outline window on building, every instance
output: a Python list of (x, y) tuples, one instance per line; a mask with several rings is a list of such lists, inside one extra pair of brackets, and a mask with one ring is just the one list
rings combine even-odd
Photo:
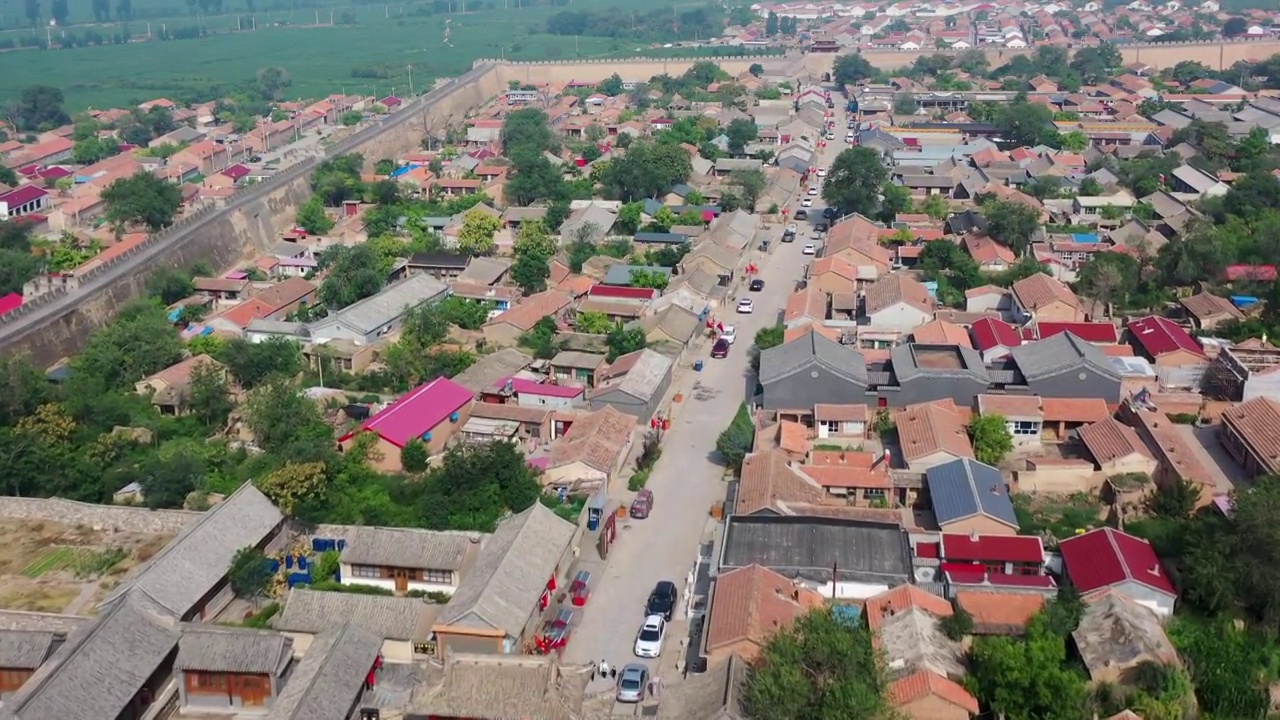
[(863, 493), (866, 500), (885, 500), (887, 496), (886, 494), (886, 490), (878, 488), (874, 488), (870, 489), (864, 489)]
[(1029, 421), (1015, 421), (1010, 423), (1010, 431), (1012, 435), (1019, 436), (1034, 436), (1040, 434), (1040, 423)]
[(351, 574), (353, 577), (370, 578), (382, 578), (382, 573), (381, 568), (376, 566), (358, 565), (353, 565)]
[(452, 572), (447, 570), (439, 570), (427, 569), (423, 571), (423, 581), (436, 584), (452, 584), (453, 580)]
[(821, 427), (825, 432), (833, 434), (839, 434), (842, 429), (842, 423), (839, 421), (823, 420), (819, 422)]
[(225, 691), (227, 687), (227, 678), (224, 674), (208, 673), (193, 673), (193, 686), (198, 689), (205, 690), (214, 690)]

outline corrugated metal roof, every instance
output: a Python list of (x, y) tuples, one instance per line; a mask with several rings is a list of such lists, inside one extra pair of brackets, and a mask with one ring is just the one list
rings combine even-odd
[(998, 469), (968, 458), (962, 458), (935, 466), (926, 471), (926, 483), (929, 490), (936, 519), (940, 525), (979, 515), (985, 515), (1017, 530), (1018, 522), (1002, 476)]

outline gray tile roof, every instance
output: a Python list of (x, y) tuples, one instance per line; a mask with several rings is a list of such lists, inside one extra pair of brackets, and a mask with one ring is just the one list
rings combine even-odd
[(413, 712), (435, 717), (514, 718), (535, 718), (539, 720), (581, 720), (586, 688), (592, 676), (592, 665), (566, 665), (548, 656), (459, 654), (450, 653), (438, 683), (425, 689), (413, 702)]
[(833, 566), (842, 580), (894, 585), (906, 582), (911, 567), (907, 537), (900, 526), (894, 524), (822, 517), (790, 516), (735, 516), (728, 519), (720, 566), (725, 570), (757, 564), (789, 577), (825, 582), (830, 580)]
[(301, 662), (294, 668), (283, 690), (267, 717), (271, 720), (347, 720), (349, 711), (363, 691), (367, 677), (381, 649), (382, 640), (350, 622), (335, 630), (317, 636), (309, 647)]
[(519, 637), (534, 606), (576, 533), (574, 525), (560, 518), (540, 503), (536, 502), (530, 508), (500, 522), (495, 531), (484, 543), (477, 561), (463, 579), (438, 619), (437, 626), (454, 625), (502, 630), (512, 637)]
[(558, 353), (551, 360), (551, 365), (579, 369), (595, 369), (606, 363), (606, 355), (602, 354), (569, 350), (565, 350)]
[(600, 394), (605, 389), (617, 389), (643, 401), (649, 400), (657, 390), (661, 388), (664, 379), (668, 376), (674, 360), (651, 349), (645, 349), (630, 370), (617, 382), (604, 386), (592, 395)]
[(1003, 478), (998, 469), (969, 458), (961, 458), (929, 468), (926, 472), (926, 484), (929, 491), (935, 517), (940, 525), (980, 515), (984, 515), (1017, 529), (1018, 521)]
[(385, 527), (324, 525), (317, 528), (314, 537), (346, 539), (346, 545), (341, 554), (343, 564), (399, 567), (457, 571), (461, 569), (475, 546), (483, 539), (482, 533), (473, 533)]
[(841, 345), (817, 332), (811, 332), (782, 345), (764, 350), (761, 354), (759, 380), (763, 385), (787, 377), (803, 370), (815, 363), (851, 381), (865, 386), (868, 382), (865, 360), (860, 352), (849, 347)]
[(459, 280), (476, 282), (486, 285), (493, 285), (507, 272), (511, 265), (511, 261), (503, 258), (479, 257), (472, 257), (466, 268), (459, 276)]
[(206, 594), (223, 579), (236, 553), (245, 547), (258, 545), (282, 523), (284, 518), (278, 508), (249, 482), (186, 528), (108, 598), (107, 603), (134, 587), (143, 591), (164, 609), (181, 619), (194, 609)]
[[(954, 345), (934, 346), (917, 343), (895, 346), (891, 351), (891, 360), (893, 371), (899, 382), (908, 382), (914, 378), (923, 376), (936, 377), (951, 377), (959, 379), (971, 379), (982, 382), (990, 382), (989, 374), (980, 355), (973, 349), (964, 346)], [(937, 356), (940, 362), (931, 362), (933, 356)]]
[(483, 391), (492, 389), (500, 379), (511, 376), (530, 365), (534, 361), (532, 357), (514, 348), (505, 348), (492, 354), (480, 357), (477, 362), (462, 373), (454, 377), (453, 381), (477, 393)]
[(1, 720), (97, 720), (117, 717), (172, 651), (180, 635), (179, 622), (165, 609), (141, 592), (135, 589), (117, 597), (102, 607), (96, 621), (76, 631), (33, 675), (18, 692), (6, 699), (0, 713)]
[(0, 631), (18, 631), (51, 632), (66, 635), (88, 623), (92, 622), (93, 618), (75, 615), (4, 610), (0, 610)]
[(318, 591), (294, 587), (286, 596), (282, 611), (273, 619), (272, 626), (277, 631), (316, 634), (331, 630), (340, 618), (384, 640), (411, 641), (423, 641), (430, 637), (430, 629), (442, 607), (417, 598), (381, 596), (352, 593)]
[(179, 640), (175, 668), (184, 671), (282, 675), (293, 657), (293, 641), (279, 632), (224, 628), (205, 625), (186, 625)]
[(311, 325), (313, 335), (318, 335), (317, 330), (335, 321), (339, 321), (362, 333), (371, 332), (403, 315), (406, 310), (443, 297), (449, 291), (446, 285), (429, 274), (422, 273), (388, 286), (376, 294), (360, 301)]
[(1010, 354), (1023, 376), (1030, 381), (1058, 375), (1076, 368), (1088, 368), (1097, 373), (1120, 381), (1120, 375), (1098, 347), (1083, 340), (1070, 332), (1063, 332), (1035, 342), (1027, 343), (1011, 349)]
[(47, 659), (61, 641), (58, 633), (43, 631), (0, 630), (0, 668), (35, 670)]
[(687, 343), (701, 325), (699, 317), (682, 306), (673, 304), (658, 313), (641, 318), (640, 325), (647, 333), (657, 328), (678, 342)]

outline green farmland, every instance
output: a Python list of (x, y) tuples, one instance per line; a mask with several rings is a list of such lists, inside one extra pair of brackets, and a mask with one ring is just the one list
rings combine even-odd
[[(65, 90), (68, 110), (118, 106), (250, 79), (264, 66), (285, 67), (293, 82), (285, 96), (316, 97), (335, 92), (386, 94), (409, 92), (409, 64), (415, 89), (421, 93), (435, 78), (463, 73), (479, 57), (504, 57), (517, 60), (545, 60), (657, 54), (632, 41), (595, 37), (576, 38), (545, 34), (546, 19), (565, 7), (544, 7), (505, 10), (499, 1), (497, 9), (449, 15), (429, 14), (428, 7), (407, 4), (333, 8), (335, 19), (346, 13), (353, 24), (328, 25), (330, 9), (257, 12), (257, 30), (236, 32), (236, 15), (212, 17), (204, 22), (212, 34), (200, 39), (153, 41), (49, 50), (29, 49), (0, 52), (0, 65), (9, 77), (24, 77)], [(646, 11), (670, 6), (677, 0), (577, 0), (573, 10)], [(16, 98), (26, 83), (6, 83), (0, 87), (0, 103)], [(133, 36), (145, 35), (148, 23), (135, 20), (127, 28)], [(169, 28), (194, 25), (193, 17), (172, 19)], [(33, 32), (28, 29), (0, 32), (0, 40)], [(118, 31), (114, 24), (91, 27), (105, 36)], [(445, 20), (450, 20), (452, 48), (443, 42)], [(82, 34), (92, 26), (72, 25), (67, 32)], [(152, 20), (151, 32), (160, 33), (160, 22)], [(318, 11), (322, 26), (313, 25)]]

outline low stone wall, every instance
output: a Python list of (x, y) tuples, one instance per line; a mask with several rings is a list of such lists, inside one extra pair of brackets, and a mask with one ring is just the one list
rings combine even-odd
[(87, 526), (99, 531), (130, 532), (149, 534), (174, 534), (203, 513), (180, 510), (151, 510), (144, 508), (126, 506), (98, 505), (56, 498), (38, 498), (0, 497), (0, 519), (49, 521), (75, 526)]

